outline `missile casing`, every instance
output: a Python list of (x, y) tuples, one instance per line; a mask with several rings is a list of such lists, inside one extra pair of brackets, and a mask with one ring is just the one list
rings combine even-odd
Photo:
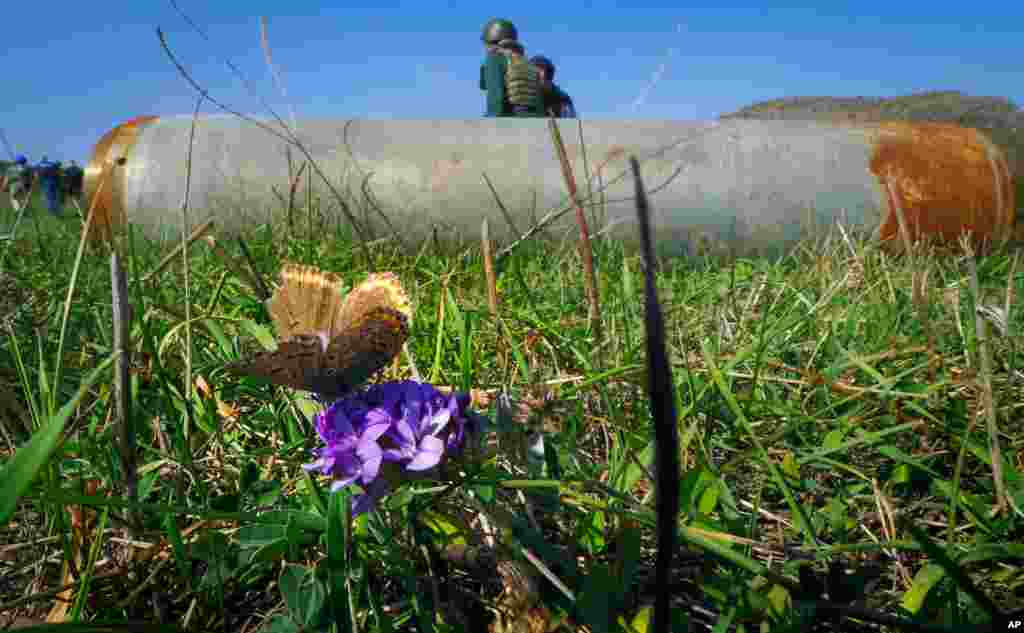
[[(628, 156), (637, 156), (653, 208), (653, 225), (660, 252), (686, 254), (701, 245), (738, 254), (771, 253), (837, 221), (889, 241), (899, 237), (898, 209), (902, 210), (911, 234), (955, 239), (966, 230), (982, 242), (1012, 236), (1016, 213), (1013, 180), (1002, 152), (981, 132), (951, 124), (893, 122), (848, 124), (763, 120), (679, 121), (562, 120), (557, 121), (576, 180), (581, 201), (596, 220), (590, 230), (630, 242), (637, 238)], [(86, 171), (86, 193), (91, 201), (97, 190), (94, 237), (106, 237), (129, 221), (154, 238), (180, 238), (186, 182), (192, 224), (214, 218), (220, 231), (232, 233), (284, 214), (293, 184), (311, 187), (324, 210), (344, 221), (338, 194), (368, 237), (382, 237), (395, 230), (408, 242), (436, 233), (475, 239), (485, 217), (492, 236), (507, 240), (520, 235), (549, 212), (571, 208), (548, 120), (491, 118), (475, 120), (300, 120), (294, 132), (334, 191), (311, 169), (301, 167), (306, 159), (280, 126), (264, 121), (276, 133), (236, 117), (215, 115), (196, 118), (194, 136), (192, 116), (140, 117), (115, 128), (101, 139)], [(551, 227), (568, 228), (575, 220), (570, 211)], [(303, 205), (306, 193), (299, 193), (294, 204)]]

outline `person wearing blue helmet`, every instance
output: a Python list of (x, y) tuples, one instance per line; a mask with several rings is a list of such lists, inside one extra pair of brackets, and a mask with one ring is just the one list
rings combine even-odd
[(13, 201), (20, 205), (26, 200), (32, 183), (32, 171), (27, 167), (28, 161), (24, 155), (17, 155), (13, 164), (9, 165), (4, 175), (4, 186)]
[(49, 161), (45, 155), (38, 165), (37, 169), (40, 185), (46, 197), (48, 210), (56, 217), (61, 217), (63, 202), (62, 197), (60, 171), (60, 161)]

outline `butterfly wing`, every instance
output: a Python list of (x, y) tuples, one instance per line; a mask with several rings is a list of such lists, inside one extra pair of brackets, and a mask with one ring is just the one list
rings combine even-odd
[(341, 291), (343, 285), (341, 278), (337, 274), (320, 270), (316, 267), (285, 263), (280, 272), (280, 284), (267, 304), (268, 311), (274, 323), (279, 340), (289, 340), (296, 336), (308, 335), (320, 332), (333, 333), (340, 325), (339, 319), (343, 302)]
[(389, 306), (379, 306), (365, 313), (359, 321), (351, 324), (331, 339), (323, 356), (323, 371), (311, 380), (310, 389), (326, 397), (338, 397), (362, 385), (397, 356), (408, 337), (408, 319), (403, 312)]
[(406, 318), (407, 324), (411, 323), (413, 310), (408, 295), (395, 274), (391, 272), (370, 274), (366, 281), (356, 287), (346, 295), (340, 306), (336, 324), (339, 330), (348, 328), (364, 320), (369, 313), (381, 307), (386, 307), (402, 313)]
[(297, 335), (288, 340), (279, 342), (277, 350), (259, 353), (248, 359), (229, 365), (228, 369), (236, 373), (264, 379), (274, 384), (301, 390), (309, 390), (310, 381), (323, 373), (325, 353), (323, 339), (316, 335)]
[(280, 341), (277, 351), (260, 353), (249, 359), (230, 365), (229, 369), (237, 373), (259, 377), (278, 385), (315, 392), (326, 397), (339, 396), (361, 385), (383, 368), (398, 354), (407, 338), (412, 309), (408, 296), (395, 274), (390, 272), (373, 274), (342, 299), (340, 292), (343, 283), (338, 275), (309, 266), (287, 263), (282, 266), (280, 284), (267, 304)]

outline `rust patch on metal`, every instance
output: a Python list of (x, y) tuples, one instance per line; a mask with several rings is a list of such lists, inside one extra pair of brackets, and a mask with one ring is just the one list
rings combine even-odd
[[(91, 241), (110, 241), (116, 229), (126, 224), (127, 218), (123, 205), (124, 179), (124, 169), (141, 128), (159, 118), (155, 116), (141, 116), (129, 120), (106, 133), (97, 143), (93, 153), (84, 171), (85, 212), (95, 203), (94, 216), (87, 239)], [(104, 183), (100, 190), (100, 182)]]
[(439, 192), (446, 188), (452, 177), (462, 171), (464, 166), (461, 154), (455, 153), (450, 157), (452, 158), (436, 160), (433, 169), (430, 180), (430, 186), (433, 192)]
[(613, 161), (625, 158), (626, 152), (626, 148), (619, 145), (611, 147), (605, 155), (603, 159), (595, 165), (594, 170), (595, 175), (600, 174), (604, 167)]
[[(916, 240), (923, 236), (937, 238), (941, 241), (955, 241), (965, 232), (970, 232), (976, 245), (981, 246), (1011, 236), (1015, 220), (1015, 194), (1011, 174), (1003, 152), (979, 131), (953, 124), (932, 123), (884, 122), (879, 124), (869, 168), (877, 178), (888, 207), (880, 232), (882, 241), (900, 240), (900, 227), (896, 204), (902, 209), (912, 239)], [(893, 195), (889, 193), (885, 183), (890, 183)]]

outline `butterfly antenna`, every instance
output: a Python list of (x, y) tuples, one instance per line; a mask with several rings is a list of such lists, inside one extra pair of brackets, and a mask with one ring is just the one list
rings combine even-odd
[(679, 507), (678, 495), (680, 474), (678, 451), (677, 414), (675, 407), (675, 388), (666, 350), (664, 321), (657, 295), (655, 280), (655, 260), (651, 233), (649, 204), (635, 155), (629, 158), (635, 184), (636, 204), (640, 233), (645, 282), (645, 318), (648, 385), (651, 410), (655, 433), (655, 463), (657, 526), (657, 549), (655, 565), (656, 595), (652, 630), (656, 633), (667, 633), (671, 630), (670, 617), (670, 575), (676, 536), (676, 524)]

